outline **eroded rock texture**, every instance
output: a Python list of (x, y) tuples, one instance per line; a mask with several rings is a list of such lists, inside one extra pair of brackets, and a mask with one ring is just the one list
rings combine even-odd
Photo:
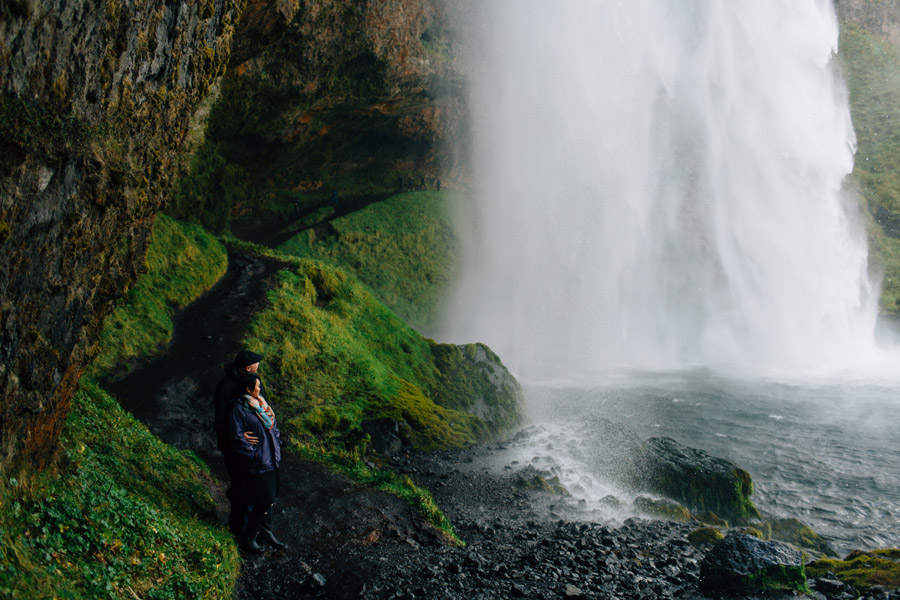
[(206, 173), (194, 172), (203, 187), (218, 187), (232, 200), (233, 216), (253, 211), (265, 196), (274, 197), (285, 192), (322, 192), (325, 199), (334, 188), (342, 194), (394, 190), (401, 174), (419, 187), (424, 176), (430, 190), (439, 176), (445, 184), (466, 182), (465, 150), (467, 104), (463, 82), (465, 70), (460, 29), (454, 22), (460, 11), (455, 1), (419, 0), (324, 1), (303, 3), (278, 42), (260, 51), (241, 36), (210, 121), (204, 164), (228, 165)]
[(242, 0), (212, 0), (173, 2), (158, 0), (15, 0), (0, 6), (0, 203), (0, 386), (4, 399), (0, 414), (0, 462), (29, 459), (40, 466), (50, 459), (77, 380), (92, 352), (103, 318), (142, 269), (150, 226), (170, 187), (170, 175), (192, 111), (228, 63), (233, 32), (241, 10)]

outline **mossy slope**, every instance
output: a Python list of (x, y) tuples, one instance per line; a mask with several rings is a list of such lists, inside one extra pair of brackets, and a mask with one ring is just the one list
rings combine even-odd
[(348, 270), (371, 289), (382, 302), (412, 327), (425, 332), (434, 330), (436, 311), (455, 271), (458, 244), (448, 210), (457, 199), (457, 194), (431, 191), (397, 194), (349, 213), (332, 218), (332, 209), (328, 207), (299, 220), (295, 226), (302, 231), (278, 247), (279, 251), (299, 257), (317, 259)]
[(0, 531), (0, 596), (25, 599), (64, 598), (230, 598), (239, 567), (235, 546), (214, 515), (215, 505), (207, 488), (210, 476), (206, 466), (194, 456), (162, 443), (97, 385), (85, 380), (76, 394), (61, 440), (63, 454), (56, 469), (21, 481), (6, 478), (0, 485)]
[(857, 188), (869, 216), (870, 264), (873, 271), (884, 276), (880, 308), (883, 312), (896, 313), (900, 308), (900, 48), (852, 23), (844, 23), (841, 30), (839, 59), (848, 84), (852, 116), (858, 145), (851, 185)]
[[(405, 324), (353, 278), (339, 270), (318, 262), (297, 260), (294, 268), (280, 272), (277, 286), (269, 294), (269, 308), (254, 318), (245, 345), (265, 355), (265, 375), (270, 394), (278, 401), (286, 431), (308, 439), (358, 441), (363, 420), (388, 416), (406, 424), (414, 434), (410, 441), (415, 448), (426, 449), (464, 446), (500, 433), (518, 420), (519, 385), (503, 368), (496, 356), (483, 346), (459, 347), (439, 344), (425, 338)], [(468, 352), (477, 360), (463, 359)]]
[(876, 586), (880, 586), (889, 589), (900, 589), (900, 549), (878, 549), (867, 551), (853, 551), (842, 560), (832, 559), (821, 559), (807, 565), (807, 573), (809, 577), (826, 577), (829, 573), (833, 573), (841, 580), (864, 593)]
[[(181, 452), (161, 442), (129, 414), (90, 377), (83, 377), (62, 432), (55, 468), (37, 474), (29, 470), (0, 476), (0, 597), (30, 598), (231, 598), (239, 560), (233, 541), (222, 529), (213, 512), (215, 506), (208, 490), (211, 478), (205, 465), (190, 453)], [(136, 359), (165, 346), (171, 335), (171, 315), (210, 288), (224, 268), (224, 247), (202, 229), (159, 216), (155, 224), (145, 273), (105, 323), (97, 359), (90, 369), (95, 378), (122, 371)]]

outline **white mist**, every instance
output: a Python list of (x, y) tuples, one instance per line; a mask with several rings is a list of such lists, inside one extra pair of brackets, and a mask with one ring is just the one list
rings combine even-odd
[(727, 369), (830, 369), (858, 360), (872, 350), (877, 291), (867, 278), (865, 237), (840, 189), (853, 164), (854, 139), (845, 90), (831, 63), (837, 46), (837, 22), (830, 0), (753, 0), (721, 2), (677, 0), (600, 1), (493, 0), (477, 5), (481, 30), (472, 94), (477, 214), (460, 282), (448, 314), (447, 339), (486, 341), (518, 376), (563, 377), (625, 366), (648, 369), (701, 365)]

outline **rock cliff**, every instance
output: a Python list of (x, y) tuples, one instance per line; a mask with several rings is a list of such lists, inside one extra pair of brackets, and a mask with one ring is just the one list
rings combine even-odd
[(40, 466), (49, 460), (78, 378), (91, 355), (103, 318), (142, 269), (150, 226), (170, 187), (170, 174), (192, 112), (228, 63), (232, 38), (243, 4), (240, 0), (181, 2), (122, 0), (13, 0), (0, 7), (0, 217), (0, 386), (4, 400), (0, 413), (0, 462), (28, 458)]
[[(251, 48), (236, 50), (210, 118), (205, 145), (194, 158), (189, 182), (177, 199), (174, 213), (183, 217), (206, 216), (200, 220), (214, 229), (222, 228), (228, 217), (291, 206), (285, 194), (299, 195), (302, 205), (326, 199), (334, 188), (342, 195), (394, 191), (400, 174), (420, 185), (423, 176), (431, 187), (437, 177), (450, 184), (465, 182), (466, 99), (460, 33), (454, 19), (458, 12), (455, 0), (371, 0), (364, 2), (338, 0), (301, 4), (295, 18), (278, 42), (258, 51)], [(202, 206), (208, 189), (226, 201), (215, 207)]]

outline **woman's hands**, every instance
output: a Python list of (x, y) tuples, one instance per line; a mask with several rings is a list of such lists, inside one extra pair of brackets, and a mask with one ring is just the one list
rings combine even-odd
[(243, 434), (244, 437), (250, 445), (256, 445), (259, 441), (258, 437), (254, 436), (252, 431), (245, 431)]

